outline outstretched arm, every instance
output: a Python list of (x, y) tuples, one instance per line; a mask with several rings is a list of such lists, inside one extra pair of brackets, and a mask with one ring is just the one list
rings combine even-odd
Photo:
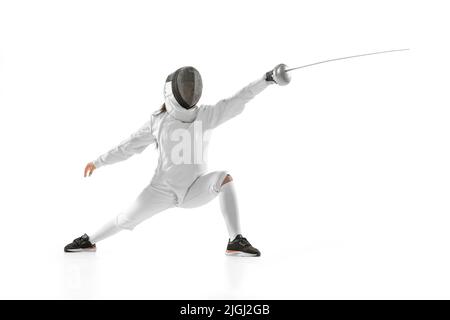
[(221, 100), (214, 105), (203, 105), (199, 108), (199, 112), (196, 119), (202, 121), (203, 128), (210, 129), (216, 127), (239, 114), (243, 111), (246, 104), (248, 102), (270, 85), (273, 82), (268, 82), (264, 76), (248, 85), (229, 98)]
[(151, 120), (149, 120), (136, 132), (130, 136), (130, 137), (123, 141), (116, 147), (107, 152), (96, 159), (93, 163), (96, 169), (102, 166), (111, 164), (128, 159), (128, 158), (137, 153), (141, 153), (146, 147), (156, 141), (151, 131)]

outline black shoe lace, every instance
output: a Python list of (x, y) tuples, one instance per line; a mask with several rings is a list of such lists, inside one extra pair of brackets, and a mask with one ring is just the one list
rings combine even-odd
[(81, 237), (77, 238), (74, 240), (74, 243), (78, 245), (79, 246), (84, 242), (87, 240), (84, 238), (84, 236)]
[(251, 246), (251, 245), (248, 240), (244, 237), (243, 237), (239, 239), (239, 244), (245, 247), (250, 246)]

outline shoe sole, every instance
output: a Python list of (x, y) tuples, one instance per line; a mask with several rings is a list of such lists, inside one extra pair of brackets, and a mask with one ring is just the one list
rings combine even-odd
[(96, 248), (84, 248), (80, 249), (70, 249), (64, 250), (65, 252), (70, 253), (87, 252), (96, 252)]
[(245, 257), (257, 257), (261, 255), (259, 254), (254, 254), (242, 252), (243, 251), (226, 250), (225, 254), (228, 256)]

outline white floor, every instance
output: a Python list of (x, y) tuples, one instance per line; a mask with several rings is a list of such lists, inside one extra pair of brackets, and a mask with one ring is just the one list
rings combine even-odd
[[(99, 244), (98, 253), (64, 254), (60, 238), (57, 246), (44, 234), (28, 246), (10, 247), (4, 249), (2, 264), (0, 298), (25, 298), (90, 299), (94, 298), (153, 299), (319, 299), (336, 298), (340, 299), (393, 298), (450, 298), (450, 261), (446, 244), (437, 236), (424, 238), (420, 236), (418, 225), (408, 224), (401, 234), (396, 229), (397, 223), (390, 227), (375, 225), (378, 231), (355, 232), (338, 223), (334, 227), (325, 221), (323, 225), (299, 226), (297, 234), (293, 226), (287, 227), (285, 232), (277, 228), (266, 234), (257, 231), (251, 239), (262, 251), (263, 255), (259, 258), (235, 258), (224, 256), (224, 237), (220, 234), (214, 234), (214, 229), (192, 234), (186, 233), (170, 234), (169, 224), (171, 219), (179, 218), (181, 225), (187, 221), (178, 212), (174, 214), (167, 213), (167, 218), (155, 219), (153, 226), (148, 224), (132, 233), (123, 233), (114, 238)], [(206, 213), (192, 213), (195, 218), (190, 220), (194, 223), (206, 217)], [(167, 230), (158, 232), (158, 228)], [(269, 231), (265, 226), (262, 231)]]

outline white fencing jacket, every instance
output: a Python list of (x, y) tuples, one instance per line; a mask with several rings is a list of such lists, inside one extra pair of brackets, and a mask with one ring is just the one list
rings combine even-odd
[(177, 103), (167, 86), (165, 90), (165, 101), (167, 109), (175, 112), (168, 112), (156, 113), (136, 132), (117, 146), (99, 157), (94, 162), (96, 168), (122, 161), (137, 153), (141, 153), (149, 144), (156, 143), (159, 151), (158, 165), (151, 183), (152, 186), (162, 191), (175, 196), (176, 202), (181, 203), (189, 187), (197, 178), (205, 173), (207, 169), (206, 157), (210, 133), (216, 127), (241, 113), (247, 103), (271, 84), (262, 78), (251, 83), (229, 98), (220, 101), (214, 105), (202, 105), (188, 110), (183, 114), (179, 113), (183, 110)]

